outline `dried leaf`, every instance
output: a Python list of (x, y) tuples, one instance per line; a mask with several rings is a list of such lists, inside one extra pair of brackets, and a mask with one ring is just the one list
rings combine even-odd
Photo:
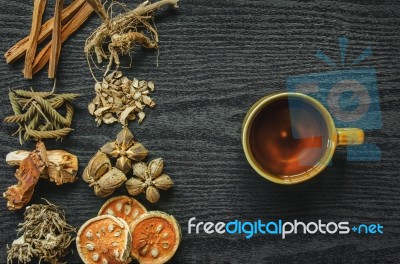
[(135, 109), (135, 106), (129, 106), (131, 107), (127, 107), (124, 111), (122, 111), (119, 118), (119, 122), (124, 125), (125, 123), (126, 125), (126, 119), (129, 114)]

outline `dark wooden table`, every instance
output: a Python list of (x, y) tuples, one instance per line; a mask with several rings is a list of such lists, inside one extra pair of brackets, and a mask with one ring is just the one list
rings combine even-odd
[[(150, 209), (158, 209), (174, 215), (182, 227), (183, 238), (182, 243), (172, 262), (177, 263), (400, 263), (400, 182), (399, 178), (400, 118), (400, 92), (399, 87), (400, 63), (400, 3), (394, 0), (386, 1), (367, 0), (363, 1), (214, 1), (181, 1), (178, 11), (166, 10), (156, 17), (156, 22), (160, 37), (159, 68), (156, 64), (157, 52), (136, 50), (133, 68), (124, 70), (128, 76), (152, 80), (156, 83), (156, 90), (153, 94), (157, 107), (149, 112), (143, 125), (130, 124), (130, 128), (138, 139), (151, 151), (151, 157), (164, 157), (165, 170), (176, 181), (173, 190), (161, 193), (161, 202), (151, 206), (141, 195), (139, 199)], [(376, 68), (377, 73), (383, 129), (367, 133), (367, 141), (378, 145), (382, 152), (382, 159), (378, 162), (347, 162), (345, 148), (336, 152), (333, 165), (311, 181), (294, 186), (282, 186), (271, 183), (258, 176), (247, 163), (242, 150), (240, 138), (241, 124), (247, 110), (260, 96), (279, 91), (285, 91), (285, 83), (288, 76), (331, 71), (330, 67), (315, 59), (315, 50), (320, 48), (335, 61), (339, 61), (338, 38), (346, 35), (349, 40), (348, 57), (350, 62), (368, 46), (373, 48), (373, 55), (359, 65)], [(84, 41), (101, 20), (95, 15), (63, 45), (56, 91), (82, 93), (81, 98), (75, 102), (74, 131), (62, 142), (46, 141), (48, 149), (64, 149), (79, 156), (80, 175), (91, 156), (106, 142), (112, 140), (120, 129), (119, 125), (97, 127), (85, 108), (94, 96), (94, 82), (89, 72), (83, 52)], [(248, 240), (241, 236), (223, 235), (187, 234), (187, 222), (193, 216), (199, 221), (263, 220), (310, 221), (348, 221), (355, 224), (379, 223), (384, 226), (384, 235), (292, 235), (283, 240), (278, 236), (258, 235)], [(81, 178), (77, 183), (59, 187), (41, 180), (36, 189), (32, 203), (41, 203), (41, 196), (64, 209), (70, 224), (78, 227), (95, 215), (105, 200), (96, 197)], [(4, 53), (10, 46), (29, 33), (33, 1), (0, 1), (0, 54)], [(21, 73), (23, 61), (8, 66), (1, 57), (0, 68), (1, 75), (0, 120), (12, 113), (7, 97), (9, 87), (49, 91), (52, 85), (44, 70), (31, 81), (24, 80)], [(13, 169), (5, 163), (5, 155), (10, 151), (34, 148), (33, 141), (20, 146), (17, 138), (11, 136), (17, 126), (2, 124), (0, 134), (0, 182), (1, 192), (16, 182)], [(11, 244), (16, 237), (17, 224), (23, 220), (23, 211), (9, 212), (4, 199), (0, 202), (0, 263), (6, 263), (6, 244)], [(74, 245), (74, 254), (68, 256), (67, 263), (81, 263)], [(47, 19), (53, 13), (54, 2), (49, 1), (46, 13)], [(125, 187), (116, 193), (125, 194)], [(132, 1), (125, 1), (133, 8)]]

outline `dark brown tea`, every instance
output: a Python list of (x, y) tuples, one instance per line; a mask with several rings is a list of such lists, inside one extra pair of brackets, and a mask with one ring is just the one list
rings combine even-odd
[(301, 175), (309, 170), (319, 162), (324, 155), (327, 148), (328, 140), (328, 130), (327, 125), (321, 113), (313, 106), (309, 103), (299, 98), (288, 98), (287, 97), (272, 102), (260, 111), (253, 121), (250, 130), (250, 148), (257, 163), (267, 172), (276, 176), (281, 177)]

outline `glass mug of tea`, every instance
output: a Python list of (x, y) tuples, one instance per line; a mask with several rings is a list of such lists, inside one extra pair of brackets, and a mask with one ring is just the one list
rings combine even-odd
[(302, 182), (312, 178), (322, 171), (329, 163), (337, 146), (344, 145), (355, 145), (362, 144), (364, 140), (364, 132), (357, 128), (336, 128), (332, 117), (322, 104), (310, 96), (299, 93), (280, 93), (263, 97), (252, 106), (245, 117), (242, 128), (242, 143), (246, 158), (255, 171), (263, 177), (273, 182), (281, 184), (293, 184)]

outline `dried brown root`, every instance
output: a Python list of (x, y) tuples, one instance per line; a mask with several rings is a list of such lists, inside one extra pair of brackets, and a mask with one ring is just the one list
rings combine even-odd
[[(109, 60), (107, 71), (111, 68), (114, 62), (119, 67), (119, 55), (129, 54), (135, 46), (143, 46), (147, 48), (158, 48), (158, 34), (156, 30), (150, 23), (155, 12), (163, 6), (170, 5), (177, 9), (179, 0), (161, 0), (151, 4), (147, 0), (134, 9), (120, 14), (115, 17), (111, 18), (105, 13), (105, 8), (100, 6), (98, 0), (90, 0), (89, 2), (104, 21), (91, 35), (86, 41), (84, 50), (90, 67), (89, 59), (94, 53), (98, 64), (102, 63), (104, 59)], [(105, 52), (102, 47), (104, 43), (108, 43), (108, 52)], [(151, 37), (146, 36), (143, 32), (147, 30), (151, 32)]]
[(26, 158), (21, 161), (20, 167), (17, 171), (15, 175), (19, 182), (17, 184), (10, 187), (7, 190), (3, 195), (8, 201), (7, 206), (9, 210), (16, 210), (21, 208), (25, 205), (30, 201), (33, 194), (34, 188), (38, 181), (39, 177), (48, 165), (49, 163), (46, 150), (44, 143), (40, 141), (36, 145), (36, 149), (29, 154)]
[[(47, 169), (43, 170), (39, 178), (47, 179), (56, 184), (56, 185), (60, 185), (66, 183), (72, 183), (77, 180), (78, 162), (77, 156), (62, 150), (49, 150), (47, 154), (49, 162)], [(7, 164), (14, 166), (20, 166), (21, 162), (29, 155), (28, 151), (18, 150), (7, 154), (6, 159)]]

